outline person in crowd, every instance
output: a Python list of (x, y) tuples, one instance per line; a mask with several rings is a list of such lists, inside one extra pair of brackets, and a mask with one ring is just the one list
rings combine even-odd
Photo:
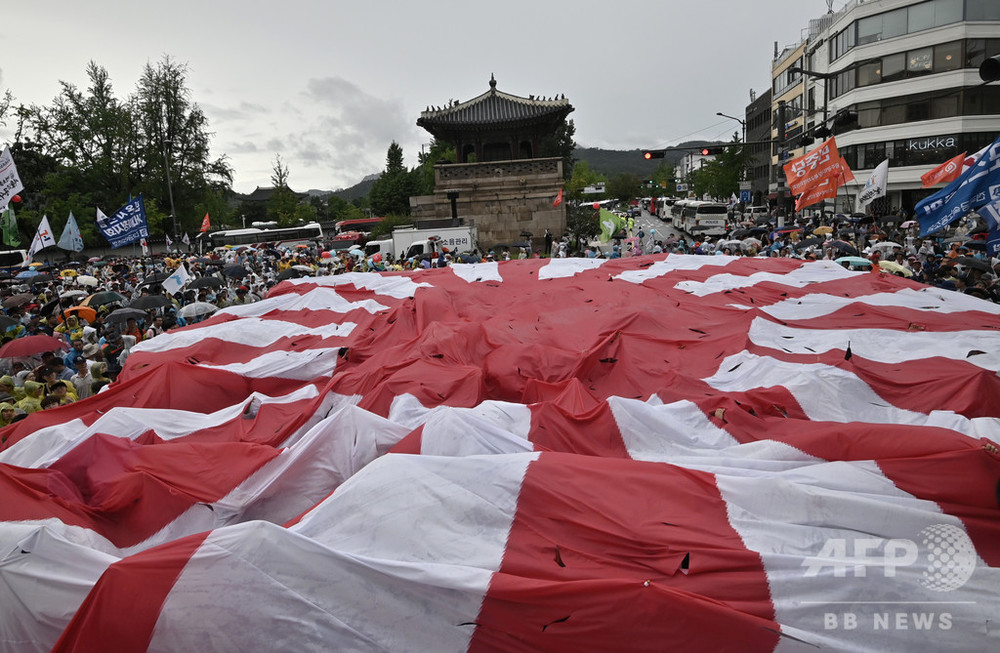
[(76, 390), (76, 394), (79, 399), (83, 399), (88, 398), (91, 394), (91, 389), (94, 379), (90, 371), (90, 364), (86, 358), (81, 357), (76, 359), (75, 364), (75, 372), (70, 381)]
[(16, 407), (21, 411), (28, 414), (41, 410), (41, 406), (40, 402), (44, 392), (45, 384), (35, 381), (29, 380), (24, 382), (25, 397), (16, 403)]
[(62, 405), (59, 398), (56, 396), (51, 394), (43, 397), (42, 398), (39, 403), (40, 410), (45, 410), (57, 407)]

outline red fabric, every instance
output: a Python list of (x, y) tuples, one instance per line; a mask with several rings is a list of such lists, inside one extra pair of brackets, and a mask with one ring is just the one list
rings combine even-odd
[(209, 214), (207, 211), (199, 230), (200, 232), (204, 232), (208, 231), (211, 227)]
[[(147, 650), (162, 606), (185, 565), (210, 532), (206, 532), (188, 537), (136, 554), (110, 566), (87, 597), (52, 650), (58, 653), (103, 653), (111, 649), (119, 653), (140, 653)], [(127, 621), (128, 627), (122, 628), (123, 621)]]
[(502, 563), (483, 602), (468, 651), (526, 650), (551, 651), (601, 651), (726, 650), (738, 641), (742, 650), (772, 650), (779, 630), (768, 595), (767, 580), (758, 554), (748, 551), (729, 523), (725, 504), (710, 474), (660, 464), (545, 453), (528, 467)]
[(945, 183), (955, 180), (960, 176), (963, 170), (963, 165), (966, 159), (966, 152), (952, 158), (939, 165), (921, 176), (922, 184), (924, 188), (928, 188), (944, 182)]

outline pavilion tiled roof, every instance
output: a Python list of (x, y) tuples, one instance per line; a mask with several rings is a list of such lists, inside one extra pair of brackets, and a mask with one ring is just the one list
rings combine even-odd
[(520, 97), (496, 90), (496, 80), (491, 75), (490, 90), (477, 97), (465, 102), (455, 102), (443, 107), (429, 108), (421, 113), (416, 125), (424, 127), (441, 127), (465, 125), (487, 125), (526, 121), (542, 118), (551, 118), (557, 116), (564, 116), (574, 109), (564, 96), (553, 98)]

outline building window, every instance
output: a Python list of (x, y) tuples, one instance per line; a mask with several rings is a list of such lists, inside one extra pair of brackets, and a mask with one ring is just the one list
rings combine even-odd
[(906, 57), (905, 53), (898, 53), (887, 56), (882, 59), (881, 76), (882, 81), (887, 82), (895, 81), (903, 79), (905, 75), (906, 61)]
[(857, 87), (864, 87), (882, 82), (881, 73), (881, 62), (873, 62), (857, 67)]
[(933, 58), (934, 64), (934, 72), (943, 72), (960, 69), (962, 62), (962, 41), (955, 41), (935, 46)]
[(979, 21), (1000, 20), (1000, 4), (993, 0), (967, 0), (966, 11), (966, 20), (973, 21)]
[(907, 53), (907, 76), (916, 76), (922, 74), (927, 74), (933, 72), (933, 48), (928, 47), (911, 51)]

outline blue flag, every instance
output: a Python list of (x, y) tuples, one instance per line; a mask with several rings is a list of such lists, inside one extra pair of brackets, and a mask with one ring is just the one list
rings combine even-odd
[(988, 255), (994, 257), (1000, 255), (1000, 201), (983, 206), (979, 211), (980, 215), (984, 218), (988, 226), (987, 243), (986, 251)]
[(1000, 136), (984, 152), (977, 162), (949, 185), (918, 203), (915, 210), (921, 227), (921, 236), (934, 233), (969, 213), (986, 205), (1000, 200)]
[(143, 200), (141, 195), (132, 200), (109, 217), (98, 211), (97, 226), (112, 247), (117, 248), (140, 240), (149, 236)]
[(58, 247), (70, 251), (79, 252), (83, 250), (84, 245), (81, 232), (71, 211), (63, 231), (57, 244)]

